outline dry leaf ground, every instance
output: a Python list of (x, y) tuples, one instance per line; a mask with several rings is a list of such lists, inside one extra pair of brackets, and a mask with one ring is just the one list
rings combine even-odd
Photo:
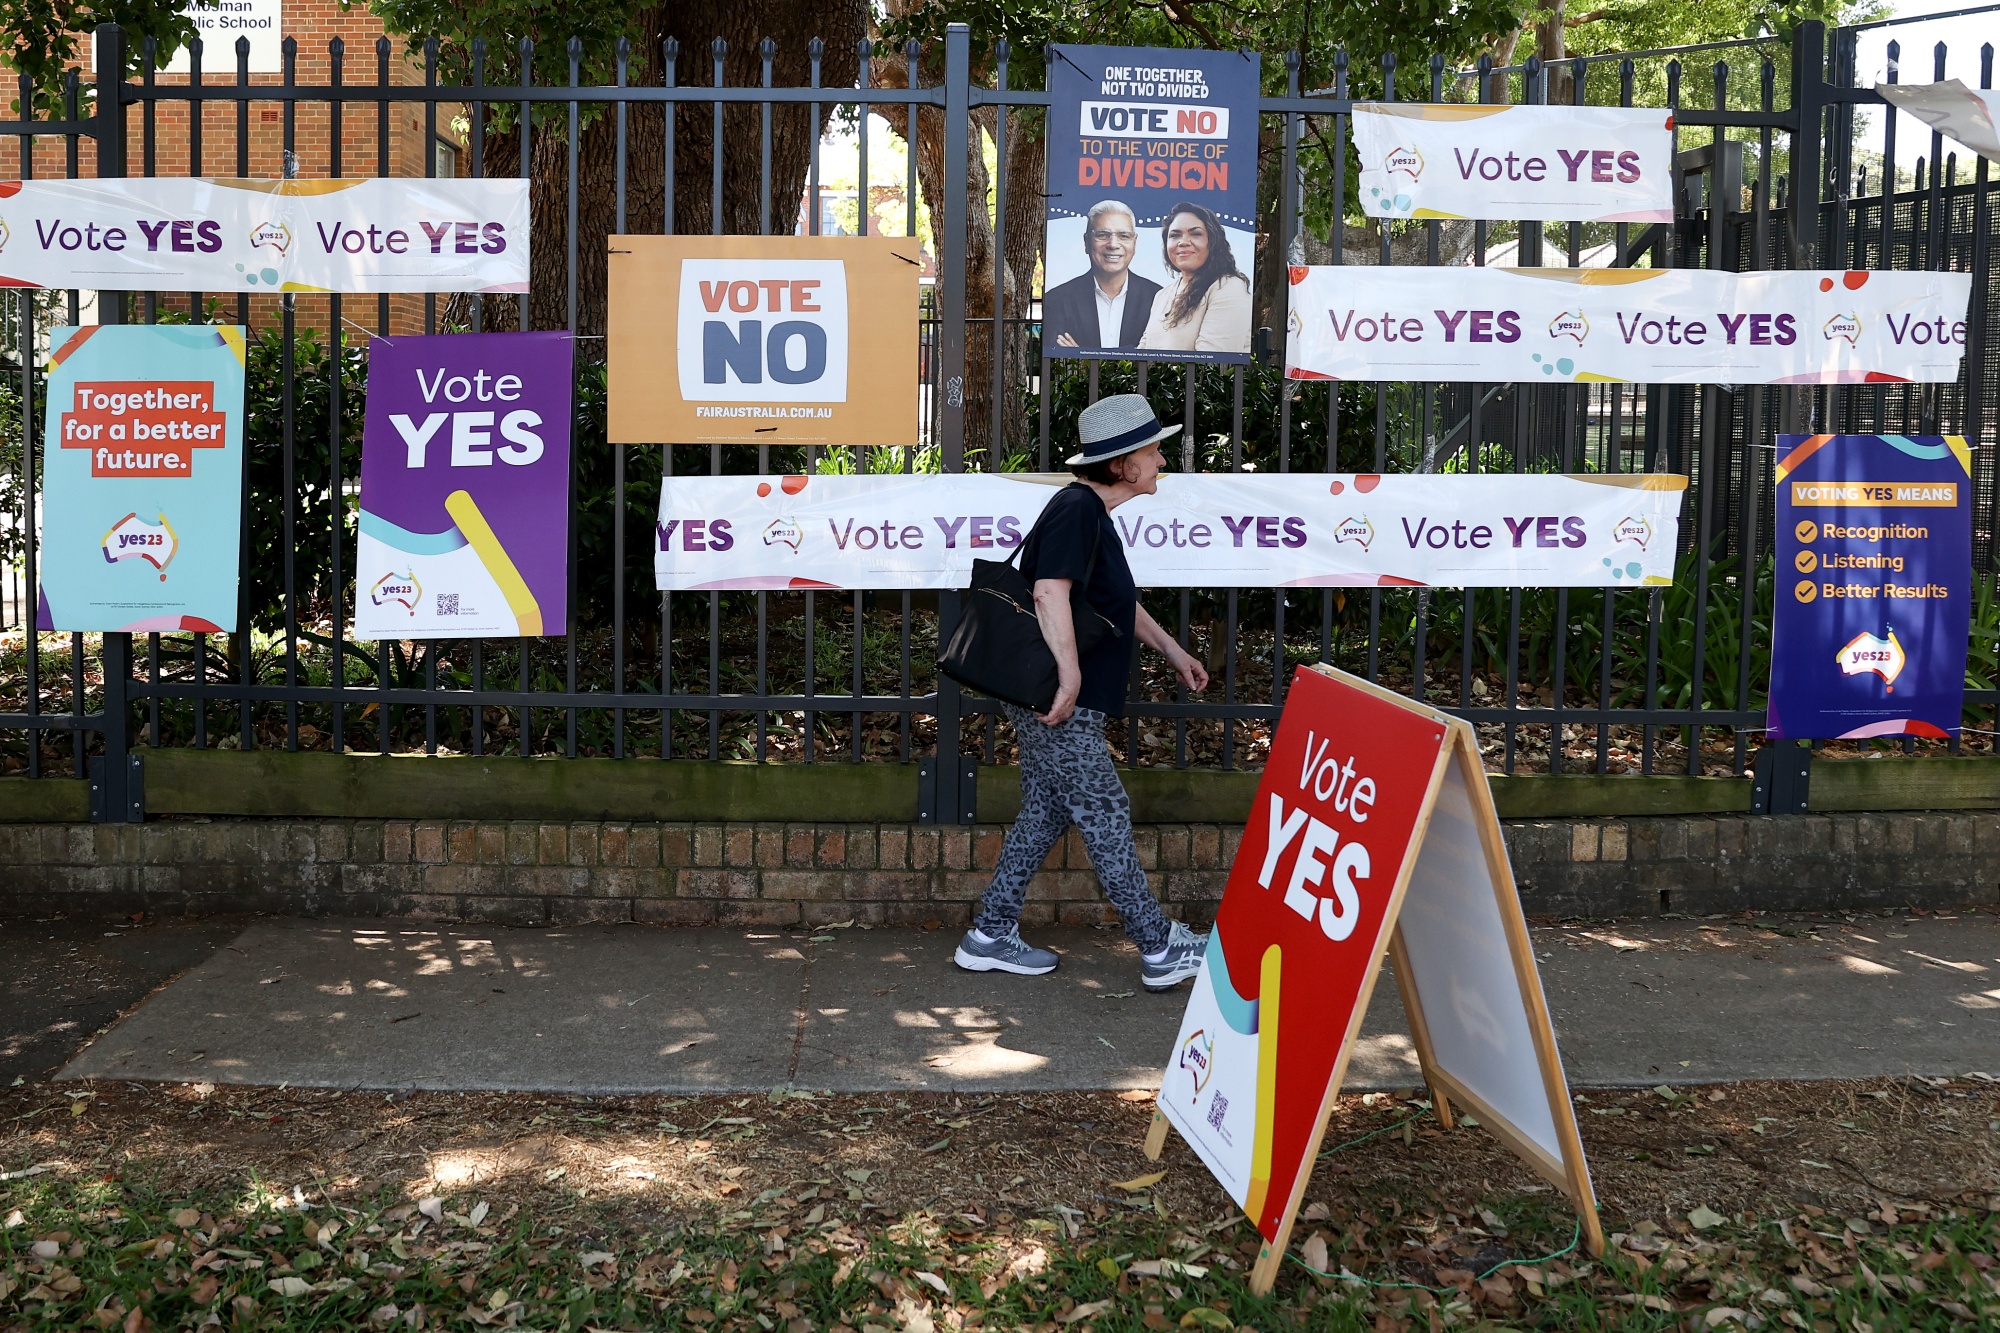
[(2000, 1278), (1993, 1259), (2000, 1191), (2000, 1085), (1964, 1079), (1734, 1085), (1658, 1092), (1582, 1092), (1576, 1106), (1615, 1251), (1595, 1263), (1575, 1249), (1567, 1206), (1481, 1129), (1439, 1130), (1416, 1094), (1341, 1099), (1293, 1248), (1319, 1268), (1368, 1280), (1320, 1279), (1293, 1262), (1271, 1298), (1253, 1298), (1243, 1284), (1257, 1241), (1192, 1154), (1176, 1142), (1156, 1167), (1138, 1152), (1152, 1106), (1141, 1094), (656, 1097), (364, 1093), (149, 1085), (30, 1085), (0, 1095), (0, 1328), (693, 1328), (835, 1333), (842, 1329), (1047, 1328), (1391, 1329), (1491, 1325), (1512, 1327), (1938, 1329), (2000, 1323)]

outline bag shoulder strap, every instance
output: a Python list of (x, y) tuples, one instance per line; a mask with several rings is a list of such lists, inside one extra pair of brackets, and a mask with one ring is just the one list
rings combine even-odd
[[(1094, 573), (1102, 538), (1102, 523), (1093, 525), (1093, 540), (1091, 550), (1082, 579), (1077, 581), (1077, 592), (1087, 588)], [(1048, 511), (1046, 506), (1028, 535), (1015, 548), (1008, 558), (1007, 563), (1014, 563), (1019, 560), (1030, 542), (1039, 536), (1042, 526), (1042, 520)], [(1067, 485), (1057, 493), (1068, 490)]]

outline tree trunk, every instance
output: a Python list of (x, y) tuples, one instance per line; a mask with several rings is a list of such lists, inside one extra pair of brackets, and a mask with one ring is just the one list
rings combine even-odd
[[(996, 241), (994, 209), (989, 198), (994, 183), (985, 163), (982, 137), (991, 138), (997, 122), (990, 106), (974, 114), (966, 170), (967, 211), (964, 243), (965, 305), (967, 316), (964, 412), (965, 448), (988, 454), (986, 466), (996, 468), (1009, 454), (1032, 447), (1034, 424), (1025, 393), (1026, 380), (1036, 371), (1026, 327), (1006, 322), (1024, 319), (1033, 294), (1032, 283), (1043, 245), (1044, 139), (1028, 133), (1020, 111), (1010, 114), (1007, 137), (1004, 255)], [(915, 151), (919, 186), (936, 228), (943, 224), (945, 187), (943, 115), (926, 107), (917, 116)], [(874, 87), (899, 88), (908, 86), (909, 64), (899, 53), (887, 52), (870, 66)], [(942, 50), (933, 45), (920, 61), (918, 77), (927, 86), (943, 78)], [(896, 137), (908, 140), (907, 112), (899, 107), (875, 110)], [(1004, 319), (996, 337), (993, 313), (996, 282), (1004, 294)], [(891, 0), (887, 11), (894, 17), (913, 8), (911, 0)], [(976, 81), (991, 77), (983, 64), (970, 71)], [(996, 358), (1001, 378), (998, 402), (994, 393)], [(944, 236), (934, 235), (934, 245), (946, 244)]]
[[(809, 42), (816, 37), (825, 41), (820, 83), (831, 88), (851, 87), (858, 75), (858, 42), (866, 34), (867, 0), (676, 0), (643, 13), (644, 40), (635, 44), (628, 78), (633, 84), (658, 86), (663, 80), (662, 42), (671, 37), (681, 44), (674, 77), (678, 86), (708, 86), (714, 81), (713, 38), (727, 42), (722, 81), (731, 86), (759, 85), (764, 79), (760, 42), (774, 40), (770, 83), (777, 88), (810, 86)], [(714, 104), (691, 103), (678, 106), (673, 143), (672, 231), (687, 234), (791, 234), (797, 225), (812, 149), (833, 108), (823, 105), (816, 125), (808, 105), (770, 106), (770, 168), (767, 182), (762, 164), (763, 106), (727, 105), (718, 140)], [(607, 294), (606, 238), (618, 231), (616, 111), (608, 106), (582, 123), (573, 189), (563, 113), (533, 127), (530, 168), (532, 234), (530, 328), (570, 327), (589, 337), (604, 333)], [(634, 106), (627, 108), (625, 231), (660, 234), (666, 215), (666, 118), (658, 108)], [(519, 131), (487, 138), (484, 169), (489, 177), (521, 174), (521, 141)], [(482, 304), (484, 328), (518, 328), (516, 301), (488, 297)], [(719, 209), (712, 189), (716, 143), (725, 145)], [(573, 194), (577, 216), (572, 239), (568, 213)]]
[(1536, 14), (1536, 51), (1547, 70), (1547, 103), (1553, 105), (1569, 105), (1573, 98), (1573, 81), (1568, 64), (1565, 18), (1567, 0), (1544, 0)]

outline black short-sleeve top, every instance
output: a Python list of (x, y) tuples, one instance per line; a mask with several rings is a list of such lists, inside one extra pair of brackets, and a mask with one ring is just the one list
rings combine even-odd
[[(1109, 512), (1094, 490), (1079, 480), (1061, 489), (1045, 508), (1022, 553), (1020, 568), (1028, 579), (1066, 579), (1081, 584), (1088, 569), (1091, 576), (1083, 591), (1086, 602), (1119, 629), (1119, 636), (1108, 637), (1079, 661), (1082, 682), (1077, 704), (1113, 716), (1123, 716), (1134, 651), (1137, 589)], [(1096, 546), (1095, 566), (1091, 565), (1093, 542)]]

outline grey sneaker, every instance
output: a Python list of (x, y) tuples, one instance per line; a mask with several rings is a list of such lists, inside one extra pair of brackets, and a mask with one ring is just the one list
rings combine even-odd
[(957, 966), (968, 971), (999, 971), (1030, 976), (1044, 975), (1055, 970), (1060, 956), (1052, 951), (1032, 946), (1023, 941), (1016, 928), (1005, 937), (988, 944), (982, 942), (976, 933), (968, 931), (959, 944), (954, 957)]
[(1148, 991), (1162, 991), (1170, 989), (1182, 981), (1195, 976), (1199, 972), (1208, 944), (1208, 934), (1194, 932), (1181, 922), (1174, 920), (1163, 957), (1158, 962), (1142, 958), (1142, 984)]

